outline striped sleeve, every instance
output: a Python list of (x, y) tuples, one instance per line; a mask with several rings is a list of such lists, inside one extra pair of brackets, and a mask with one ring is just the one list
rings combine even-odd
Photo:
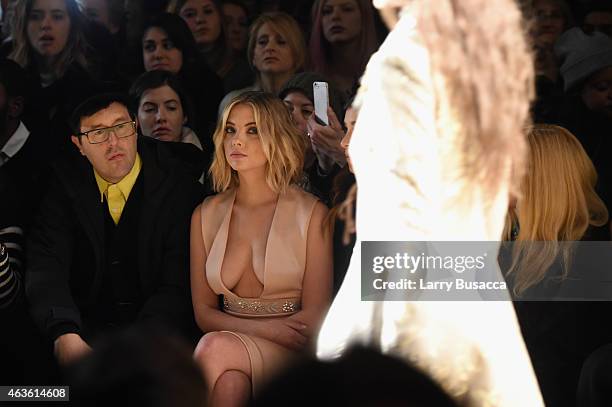
[(5, 308), (14, 303), (20, 298), (23, 291), (22, 271), (23, 269), (23, 232), (21, 228), (16, 227), (0, 228), (0, 309)]

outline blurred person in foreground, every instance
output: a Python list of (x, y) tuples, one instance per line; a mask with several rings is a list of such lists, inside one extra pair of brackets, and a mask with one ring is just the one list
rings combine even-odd
[[(412, 362), (435, 380), (456, 401), (465, 406), (542, 406), (543, 402), (511, 302), (448, 301), (361, 301), (361, 241), (500, 241), (510, 195), (524, 169), (526, 143), (522, 130), (528, 119), (530, 102), (533, 97), (534, 71), (519, 9), (512, 0), (446, 0), (433, 2), (375, 1), (377, 7), (400, 6), (399, 19), (383, 45), (369, 62), (354, 106), (360, 108), (349, 148), (349, 153), (357, 184), (356, 243), (347, 275), (325, 321), (318, 340), (318, 356), (324, 359), (337, 358), (353, 343), (370, 344)], [(491, 270), (502, 279), (498, 265)]]

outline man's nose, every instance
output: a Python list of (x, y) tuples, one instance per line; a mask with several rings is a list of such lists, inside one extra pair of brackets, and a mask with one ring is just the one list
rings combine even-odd
[(108, 132), (109, 138), (108, 136), (107, 142), (109, 146), (113, 146), (117, 144), (118, 140), (118, 138), (115, 130), (109, 130)]

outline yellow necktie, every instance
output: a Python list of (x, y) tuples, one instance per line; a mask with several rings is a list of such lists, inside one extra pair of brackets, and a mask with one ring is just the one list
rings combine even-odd
[(121, 191), (116, 184), (112, 184), (108, 186), (107, 193), (107, 201), (110, 214), (116, 226), (117, 225), (121, 216), (122, 211), (125, 204), (125, 200)]

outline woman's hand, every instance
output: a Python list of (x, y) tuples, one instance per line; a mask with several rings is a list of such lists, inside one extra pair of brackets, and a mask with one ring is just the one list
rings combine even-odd
[(345, 134), (339, 121), (332, 109), (328, 107), (329, 126), (324, 126), (320, 125), (316, 122), (314, 113), (307, 122), (307, 129), (313, 149), (320, 167), (325, 172), (329, 172), (335, 162), (342, 167), (346, 164), (346, 160), (344, 150), (340, 143)]
[(287, 318), (275, 318), (263, 321), (262, 322), (261, 331), (258, 335), (287, 348), (297, 351), (304, 349), (308, 342), (308, 339), (304, 332), (307, 330), (307, 326), (300, 322)]

